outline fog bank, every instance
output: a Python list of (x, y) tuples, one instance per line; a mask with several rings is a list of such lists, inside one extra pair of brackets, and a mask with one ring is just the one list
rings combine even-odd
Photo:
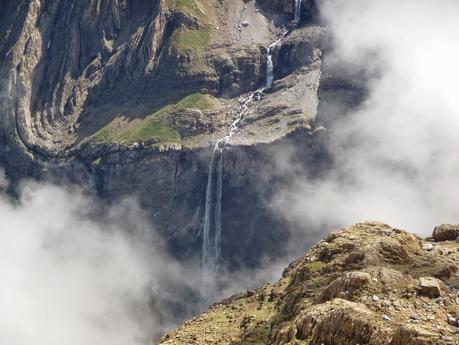
[(326, 118), (333, 119), (327, 129), (327, 148), (333, 158), (333, 168), (312, 179), (296, 172), (291, 185), (280, 191), (272, 204), (275, 211), (296, 224), (302, 224), (306, 232), (308, 228), (332, 229), (364, 220), (380, 220), (424, 235), (430, 233), (435, 223), (458, 222), (457, 207), (459, 203), (459, 161), (458, 157), (459, 139), (459, 99), (456, 94), (459, 74), (459, 48), (455, 41), (459, 34), (459, 2), (451, 0), (433, 1), (428, 0), (412, 1), (325, 0), (321, 2), (321, 11), (332, 38), (333, 50), (325, 59), (331, 70), (357, 75), (372, 75), (367, 84), (369, 97), (356, 109), (347, 114), (339, 104), (328, 107), (328, 113), (322, 114), (319, 123)]

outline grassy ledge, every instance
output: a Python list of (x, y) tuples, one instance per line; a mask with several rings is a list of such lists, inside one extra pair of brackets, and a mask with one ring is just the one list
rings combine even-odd
[(90, 138), (90, 141), (103, 144), (117, 143), (119, 144), (130, 145), (136, 142), (143, 142), (151, 145), (161, 143), (181, 143), (182, 139), (181, 135), (171, 124), (173, 118), (180, 117), (180, 113), (188, 109), (195, 109), (203, 111), (215, 109), (218, 104), (217, 100), (212, 96), (199, 93), (194, 93), (185, 97), (175, 104), (171, 104), (164, 107), (143, 119), (137, 119), (131, 120), (121, 115), (112, 120), (110, 123), (101, 129)]
[(208, 47), (211, 40), (211, 36), (212, 30), (210, 25), (197, 29), (187, 29), (183, 28), (175, 32), (173, 37), (172, 46), (174, 49), (181, 53), (186, 52), (190, 50), (200, 50)]

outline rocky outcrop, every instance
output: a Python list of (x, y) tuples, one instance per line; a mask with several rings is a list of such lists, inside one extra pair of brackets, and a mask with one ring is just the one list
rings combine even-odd
[(420, 279), (419, 277), (420, 284), (419, 293), (426, 296), (430, 297), (435, 298), (441, 297), (442, 293), (440, 287), (441, 282), (438, 280), (432, 277), (421, 277)]
[[(375, 314), (370, 311), (364, 304), (356, 303), (338, 299), (335, 299), (330, 302), (315, 306), (296, 321), (296, 327), (297, 331), (294, 338), (305, 341), (309, 344), (334, 344), (338, 345), (359, 344), (368, 344), (381, 345), (386, 344), (386, 340), (389, 332), (387, 328), (379, 326)], [(274, 340), (274, 343), (283, 344), (287, 342)]]
[(322, 295), (320, 296), (319, 301), (323, 302), (332, 300), (336, 298), (349, 298), (349, 296), (353, 294), (370, 283), (371, 279), (371, 274), (364, 272), (360, 272), (350, 272), (332, 281)]
[(429, 331), (418, 325), (403, 325), (397, 330), (392, 339), (389, 345), (441, 345), (454, 344), (454, 338), (451, 336), (443, 336), (437, 333)]
[(459, 225), (447, 224), (443, 224), (436, 227), (435, 228), (433, 233), (433, 237), (435, 241), (456, 240), (459, 236)]
[(344, 345), (380, 344), (401, 345), (459, 344), (459, 330), (456, 320), (459, 315), (458, 274), (438, 280), (432, 277), (446, 265), (458, 265), (459, 244), (454, 241), (439, 242), (430, 252), (422, 248), (430, 242), (415, 235), (378, 222), (366, 222), (349, 227), (333, 233), (310, 249), (307, 255), (293, 263), (285, 270), (282, 279), (257, 290), (238, 295), (216, 304), (206, 313), (188, 322), (183, 326), (163, 337), (159, 344), (238, 344), (249, 343), (279, 345), (307, 344)]
[[(284, 13), (292, 16), (295, 10), (295, 2), (290, 0), (258, 0), (258, 2), (262, 8), (268, 11), (278, 14), (282, 14)], [(317, 4), (315, 0), (303, 0), (301, 4), (301, 16), (304, 20), (309, 21), (313, 20), (317, 17), (319, 13)]]

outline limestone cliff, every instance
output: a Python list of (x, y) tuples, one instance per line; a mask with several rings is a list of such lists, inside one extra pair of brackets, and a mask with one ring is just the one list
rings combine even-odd
[(360, 344), (383, 345), (436, 345), (459, 344), (459, 243), (454, 240), (459, 233), (458, 226), (447, 225), (436, 231), (435, 238), (423, 240), (416, 235), (376, 222), (365, 222), (334, 232), (317, 244), (302, 258), (291, 264), (277, 283), (267, 285), (262, 288), (237, 295), (212, 306), (208, 312), (189, 321), (175, 331), (163, 337), (159, 344), (235, 344), (355, 345)]
[[(0, 47), (2, 91), (0, 131), (10, 142), (14, 142), (30, 154), (40, 154), (46, 158), (69, 157), (78, 153), (95, 156), (100, 152), (95, 148), (81, 150), (84, 145), (109, 146), (109, 152), (141, 147), (146, 148), (159, 144), (174, 144), (188, 147), (207, 146), (208, 140), (226, 125), (237, 101), (233, 98), (259, 88), (265, 82), (267, 48), (283, 30), (295, 30), (275, 50), (281, 50), (285, 68), (276, 69), (277, 79), (288, 76), (258, 105), (245, 131), (252, 132), (253, 140), (242, 134), (237, 142), (268, 142), (287, 134), (294, 119), (305, 124), (315, 116), (319, 81), (321, 27), (315, 26), (288, 28), (293, 1), (280, 1), (282, 12), (264, 12), (263, 8), (272, 9), (271, 1), (245, 1), (158, 0), (154, 1), (124, 0), (55, 3), (51, 1), (24, 0), (17, 4), (11, 1), (2, 2), (0, 23), (1, 35)], [(281, 100), (275, 98), (280, 89), (290, 92)], [(277, 122), (276, 126), (267, 125), (267, 119)], [(293, 73), (307, 67), (303, 73)]]
[[(283, 240), (285, 224), (265, 211), (263, 200), (269, 199), (269, 191), (260, 192), (258, 172), (271, 165), (273, 148), (293, 139), (299, 148), (298, 160), (305, 164), (318, 159), (317, 136), (310, 135), (318, 110), (322, 74), (322, 57), (325, 29), (319, 24), (314, 0), (302, 1), (300, 22), (293, 22), (295, 0), (106, 0), (72, 1), (23, 0), (0, 2), (0, 162), (11, 178), (29, 177), (82, 184), (112, 202), (129, 195), (138, 196), (143, 207), (149, 211), (154, 224), (163, 233), (174, 252), (190, 256), (200, 245), (210, 144), (227, 131), (241, 106), (241, 99), (258, 90), (237, 132), (232, 139), (224, 160), (223, 215), (227, 248), (222, 249), (232, 261), (254, 264), (263, 253), (275, 253), (274, 247)], [(265, 89), (268, 47), (275, 42), (271, 49), (274, 83)], [(246, 235), (242, 244), (238, 231), (246, 228)]]

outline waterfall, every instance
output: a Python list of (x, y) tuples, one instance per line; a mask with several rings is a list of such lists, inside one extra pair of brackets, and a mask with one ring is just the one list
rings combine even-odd
[(295, 0), (294, 19), (294, 20), (296, 23), (300, 22), (301, 18), (301, 10), (302, 0)]
[[(218, 271), (219, 266), (221, 234), (221, 201), (223, 173), (223, 149), (220, 145), (220, 139), (215, 145), (213, 149), (211, 159), (209, 164), (209, 168), (206, 191), (205, 210), (205, 214), (203, 230), (203, 246), (202, 251), (203, 281), (202, 302), (206, 304), (213, 299), (213, 294), (215, 282), (215, 278)], [(213, 179), (216, 179), (216, 187)], [(214, 163), (218, 160), (216, 167)]]
[(237, 132), (244, 117), (250, 110), (250, 103), (255, 99), (256, 95), (260, 95), (263, 91), (262, 89), (251, 93), (248, 97), (239, 99), (240, 105), (235, 116), (225, 135), (214, 143), (211, 158), (209, 164), (206, 191), (203, 236), (202, 257), (203, 275), (201, 299), (202, 308), (204, 308), (215, 298), (214, 294), (216, 286), (216, 279), (220, 264), (222, 227), (221, 220), (223, 181), (223, 161), (224, 151), (230, 140)]
[(273, 48), (283, 39), (281, 38), (280, 38), (274, 42), (268, 47), (267, 52), (266, 73), (266, 75), (265, 88), (269, 88), (271, 87), (274, 80), (274, 68), (272, 52), (272, 48)]
[(270, 88), (272, 85), (274, 78), (273, 72), (274, 68), (272, 57), (270, 50), (270, 48), (268, 48), (267, 54), (266, 73), (266, 77), (265, 88)]
[[(272, 51), (275, 46), (282, 41), (282, 39), (288, 34), (288, 30), (282, 33), (282, 34), (279, 38), (268, 46), (267, 51), (266, 73), (266, 75), (265, 88), (269, 88), (271, 87), (274, 80), (274, 67)], [(263, 92), (263, 88), (261, 91)]]
[(204, 220), (203, 231), (202, 262), (203, 270), (203, 284), (201, 298), (201, 307), (204, 309), (210, 302), (214, 300), (216, 287), (216, 280), (220, 264), (222, 226), (221, 221), (223, 182), (223, 164), (224, 152), (233, 136), (237, 133), (244, 118), (250, 110), (250, 106), (253, 101), (260, 99), (265, 89), (271, 87), (274, 79), (274, 68), (272, 51), (275, 46), (282, 41), (289, 31), (284, 31), (277, 40), (270, 44), (267, 50), (267, 56), (266, 79), (264, 87), (253, 92), (246, 98), (239, 98), (239, 105), (232, 122), (228, 128), (225, 135), (215, 142), (209, 164), (206, 191)]

